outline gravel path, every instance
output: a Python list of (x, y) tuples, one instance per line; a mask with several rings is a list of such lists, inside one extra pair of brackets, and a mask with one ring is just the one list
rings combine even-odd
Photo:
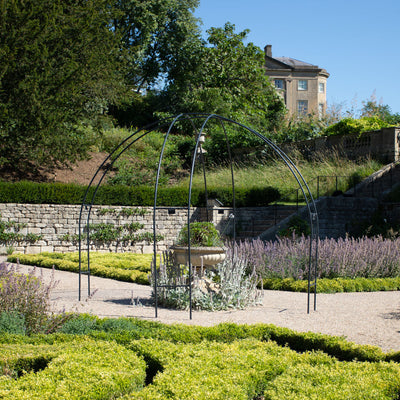
[[(181, 311), (159, 308), (156, 319), (154, 307), (149, 306), (151, 287), (101, 278), (92, 276), (90, 280), (92, 296), (88, 299), (87, 276), (82, 276), (82, 299), (78, 302), (78, 274), (61, 271), (54, 271), (54, 278), (58, 283), (52, 294), (51, 300), (53, 312), (73, 311), (93, 314), (102, 317), (134, 317), (167, 323), (178, 323), (207, 326), (214, 325), (223, 322), (231, 322), (243, 324), (262, 323), (270, 323), (302, 332), (309, 331), (345, 337), (352, 342), (379, 346), (385, 351), (393, 350), (400, 351), (400, 292), (317, 294), (317, 311), (313, 311), (313, 303), (311, 303), (311, 311), (307, 315), (307, 294), (277, 291), (264, 291), (264, 305), (243, 310), (221, 311), (216, 312), (194, 311), (190, 321), (188, 311)], [(47, 281), (51, 280), (52, 270), (36, 268), (35, 273)], [(28, 273), (33, 267), (18, 266), (21, 272)]]

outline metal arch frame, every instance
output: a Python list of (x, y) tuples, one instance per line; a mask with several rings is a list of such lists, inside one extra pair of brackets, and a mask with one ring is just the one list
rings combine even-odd
[[(155, 294), (155, 317), (158, 317), (157, 290), (156, 221), (157, 197), (160, 174), (163, 156), (168, 137), (172, 129), (179, 120), (189, 120), (196, 135), (196, 143), (192, 159), (189, 186), (187, 222), (189, 238), (190, 236), (190, 211), (193, 177), (196, 161), (196, 155), (198, 151), (201, 136), (209, 121), (214, 120), (218, 121), (223, 130), (226, 140), (231, 171), (234, 216), (235, 214), (235, 199), (233, 166), (230, 147), (226, 129), (225, 123), (236, 125), (254, 134), (272, 149), (282, 160), (289, 169), (297, 182), (306, 202), (311, 230), (309, 250), (307, 306), (307, 313), (310, 312), (311, 287), (314, 286), (314, 312), (316, 308), (317, 278), (319, 222), (316, 205), (310, 190), (303, 176), (288, 155), (269, 139), (246, 125), (215, 114), (189, 113), (179, 115), (149, 124), (142, 128), (137, 130), (121, 142), (106, 158), (94, 174), (86, 190), (82, 203), (79, 216), (79, 300), (81, 300), (81, 281), (83, 273), (88, 276), (88, 296), (90, 296), (90, 228), (89, 224), (91, 212), (97, 192), (105, 176), (118, 158), (135, 143), (149, 133), (168, 126), (160, 154), (157, 171), (154, 196), (153, 215), (153, 253), (155, 282), (154, 286)], [(87, 212), (86, 225), (87, 261), (87, 269), (82, 271), (82, 226), (83, 216), (85, 211)], [(189, 244), (188, 262), (189, 266), (189, 299), (190, 319), (192, 319), (192, 298), (191, 287), (192, 273), (190, 243)], [(199, 131), (195, 126), (194, 120), (204, 119)], [(97, 176), (101, 177), (90, 197), (90, 189), (94, 186), (94, 182)], [(205, 192), (207, 198), (207, 186), (203, 159), (202, 158), (204, 176)], [(235, 222), (234, 224), (234, 239), (235, 237)]]

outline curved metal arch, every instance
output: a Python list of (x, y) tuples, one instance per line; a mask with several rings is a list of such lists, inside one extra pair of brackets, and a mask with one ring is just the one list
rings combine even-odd
[[(156, 216), (158, 188), (163, 156), (168, 138), (171, 131), (177, 122), (183, 119), (189, 119), (196, 135), (196, 142), (192, 162), (189, 185), (188, 206), (188, 216), (187, 221), (189, 238), (190, 236), (190, 210), (192, 187), (192, 183), (196, 160), (196, 156), (199, 146), (200, 139), (208, 122), (215, 119), (219, 122), (224, 132), (227, 145), (229, 161), (230, 161), (233, 197), (233, 208), (235, 213), (235, 202), (234, 177), (230, 145), (225, 127), (225, 123), (236, 125), (254, 134), (270, 147), (282, 160), (289, 169), (297, 182), (306, 202), (310, 223), (311, 231), (309, 251), (308, 280), (307, 314), (310, 310), (310, 300), (311, 286), (314, 286), (314, 310), (316, 310), (317, 276), (318, 242), (318, 234), (319, 226), (317, 209), (311, 192), (304, 178), (296, 166), (286, 153), (270, 140), (258, 132), (247, 126), (231, 119), (214, 114), (192, 113), (187, 113), (168, 118), (148, 125), (136, 131), (120, 143), (109, 155), (99, 167), (90, 182), (84, 196), (79, 217), (79, 301), (81, 297), (81, 274), (88, 274), (88, 295), (90, 295), (90, 256), (89, 225), (91, 210), (98, 190), (105, 176), (118, 158), (135, 143), (149, 133), (162, 128), (168, 126), (160, 154), (157, 171), (154, 197), (153, 218), (153, 240), (155, 283), (155, 296), (156, 302), (155, 313), (157, 318), (157, 294), (156, 241)], [(87, 210), (87, 270), (82, 272), (82, 249), (81, 242), (82, 222), (84, 210)], [(89, 192), (101, 170), (104, 170), (93, 193), (90, 204), (86, 202)], [(190, 247), (189, 243), (189, 281), (192, 276)], [(190, 320), (192, 317), (192, 302), (191, 287), (189, 283), (190, 301)], [(193, 120), (205, 119), (198, 130)], [(205, 191), (207, 197), (207, 189), (204, 169)], [(312, 274), (314, 282), (312, 283)]]
[[(83, 198), (79, 215), (78, 232), (79, 269), (79, 292), (78, 299), (81, 300), (81, 281), (82, 275), (88, 275), (88, 296), (90, 296), (90, 228), (89, 224), (91, 212), (98, 190), (106, 175), (115, 163), (125, 151), (126, 151), (135, 143), (143, 137), (155, 130), (169, 125), (169, 118), (153, 123), (147, 125), (142, 128), (138, 129), (122, 141), (112, 151), (105, 159), (98, 168), (90, 181)], [(87, 262), (87, 269), (82, 272), (82, 223), (85, 210), (87, 212), (86, 221)], [(93, 193), (91, 197), (89, 195), (91, 187), (94, 187)], [(94, 183), (98, 176), (99, 180), (97, 184)]]

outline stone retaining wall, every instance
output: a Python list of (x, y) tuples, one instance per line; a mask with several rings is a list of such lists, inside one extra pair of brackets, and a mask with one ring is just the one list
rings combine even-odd
[[(70, 252), (78, 250), (78, 243), (62, 240), (65, 235), (76, 235), (79, 229), (78, 225), (80, 209), (80, 205), (43, 205), (21, 204), (0, 204), (0, 210), (1, 220), (5, 222), (13, 221), (27, 225), (19, 232), (23, 234), (34, 233), (43, 237), (34, 244), (20, 243), (12, 243), (16, 252), (24, 253), (57, 252)], [(319, 216), (321, 238), (329, 237), (333, 238), (344, 237), (348, 231), (349, 224), (369, 217), (378, 208), (378, 201), (373, 198), (363, 198), (340, 196), (321, 198), (316, 202)], [(271, 219), (272, 207), (240, 208), (236, 210), (236, 216), (232, 219), (233, 209), (226, 207), (213, 207), (208, 208), (208, 217), (206, 208), (191, 208), (191, 220), (211, 220), (223, 234), (231, 235), (233, 231), (233, 223), (236, 223), (236, 236), (243, 240), (241, 235), (243, 227), (253, 224), (255, 219), (266, 222)], [(115, 226), (120, 226), (134, 222), (143, 224), (143, 228), (136, 233), (153, 233), (153, 207), (129, 207), (93, 206), (90, 218), (90, 224), (106, 223)], [(162, 235), (162, 240), (157, 241), (157, 251), (164, 250), (173, 244), (179, 231), (187, 222), (187, 208), (171, 208), (157, 208), (156, 215), (156, 235)], [(153, 244), (152, 240), (133, 243), (125, 242), (91, 245), (91, 250), (119, 252), (153, 253)], [(266, 240), (274, 239), (277, 231), (284, 228), (290, 219), (290, 216), (273, 227), (265, 231), (261, 237)], [(385, 210), (387, 216), (400, 221), (400, 206), (391, 204)], [(308, 219), (307, 209), (299, 211), (303, 218)], [(6, 253), (7, 246), (0, 246), (0, 253)], [(248, 237), (255, 236), (253, 229), (248, 231)], [(83, 215), (83, 227), (86, 223), (87, 216)], [(284, 214), (279, 214), (278, 221), (283, 218)], [(293, 207), (288, 207), (289, 211), (294, 212)]]
[[(319, 223), (319, 236), (321, 239), (330, 238), (338, 239), (339, 238), (345, 238), (351, 228), (359, 222), (369, 219), (378, 208), (378, 200), (374, 198), (338, 196), (336, 197), (322, 197), (315, 202), (317, 208)], [(278, 231), (283, 229), (288, 226), (291, 216), (279, 222), (276, 226), (269, 229), (260, 236), (263, 240), (274, 240)], [(300, 217), (308, 221), (309, 219), (308, 208), (304, 207), (298, 211)]]
[(400, 154), (400, 127), (392, 127), (390, 128), (384, 128), (378, 131), (365, 132), (361, 134), (357, 134), (335, 135), (291, 143), (283, 146), (284, 150), (290, 152), (295, 147), (306, 155), (312, 155), (319, 151), (323, 152), (336, 150), (339, 154), (344, 155), (351, 159), (370, 156), (383, 162), (388, 163), (398, 161)]
[[(24, 253), (55, 252), (69, 252), (78, 250), (78, 244), (62, 240), (65, 235), (76, 235), (79, 231), (79, 223), (80, 205), (47, 205), (25, 204), (0, 204), (1, 220), (5, 222), (13, 221), (27, 225), (19, 232), (25, 235), (31, 233), (42, 235), (42, 239), (33, 244), (21, 243), (13, 244), (15, 251)], [(105, 223), (120, 226), (134, 222), (143, 224), (143, 228), (137, 231), (138, 234), (147, 232), (153, 234), (153, 207), (127, 207), (93, 206), (89, 222), (91, 224)], [(157, 209), (156, 234), (164, 237), (157, 244), (158, 250), (162, 250), (172, 243), (178, 232), (187, 221), (187, 209), (169, 208)], [(96, 249), (100, 251), (126, 251), (144, 253), (151, 253), (153, 249), (153, 242), (142, 241), (137, 243), (116, 243), (104, 244), (95, 246), (91, 244), (91, 249)], [(195, 219), (201, 210), (193, 208), (192, 213)], [(82, 227), (86, 225), (87, 215), (83, 215)], [(4, 253), (7, 246), (2, 246), (0, 251)]]
[[(33, 244), (17, 243), (12, 244), (16, 252), (24, 253), (57, 252), (69, 252), (78, 251), (78, 243), (61, 239), (66, 235), (76, 235), (79, 231), (79, 223), (80, 205), (42, 205), (9, 203), (11, 204), (0, 204), (0, 210), (1, 220), (5, 222), (15, 221), (27, 225), (19, 232), (25, 235), (31, 233), (42, 235), (42, 239)], [(226, 235), (233, 235), (233, 223), (236, 223), (238, 233), (244, 227), (253, 224), (255, 218), (259, 221), (271, 220), (271, 213), (274, 212), (271, 207), (243, 208), (237, 209), (235, 218), (232, 218), (233, 208), (209, 206), (208, 213), (206, 208), (191, 208), (191, 221), (209, 220), (213, 222), (220, 231)], [(153, 207), (92, 206), (89, 224), (111, 224), (116, 227), (136, 222), (144, 225), (136, 234), (147, 233), (153, 234)], [(163, 239), (157, 242), (157, 251), (162, 251), (172, 245), (179, 231), (187, 222), (187, 208), (180, 208), (167, 207), (156, 209), (156, 235), (162, 235)], [(153, 240), (134, 243), (125, 242), (91, 245), (91, 250), (145, 253), (153, 252)], [(87, 215), (83, 214), (82, 222), (82, 228), (86, 225)], [(5, 253), (8, 246), (0, 246), (0, 252)]]

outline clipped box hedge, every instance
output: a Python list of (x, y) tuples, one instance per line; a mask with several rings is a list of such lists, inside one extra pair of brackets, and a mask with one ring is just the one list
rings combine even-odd
[[(317, 280), (317, 293), (331, 293), (354, 292), (392, 291), (396, 291), (400, 290), (400, 277), (386, 278), (364, 278), (359, 277), (355, 278), (321, 278)], [(308, 280), (296, 280), (292, 278), (265, 278), (263, 281), (263, 289), (270, 290), (278, 290), (298, 292), (307, 292), (308, 288)]]
[[(38, 183), (26, 181), (18, 182), (0, 182), (0, 203), (43, 204), (81, 204), (88, 187), (76, 184), (48, 183)], [(101, 185), (98, 190), (93, 203), (99, 205), (142, 206), (154, 206), (154, 187), (146, 186)], [(259, 188), (235, 188), (235, 195), (236, 207), (255, 206), (265, 206), (281, 197), (279, 191), (271, 187)], [(182, 207), (188, 205), (188, 189), (180, 187), (166, 187), (158, 187), (157, 206), (169, 206)], [(226, 206), (231, 206), (233, 202), (232, 195), (232, 189), (220, 188), (208, 188), (208, 198), (217, 198)], [(192, 188), (191, 206), (205, 206), (205, 194), (203, 189)], [(91, 203), (95, 188), (91, 187), (86, 200), (87, 205)]]
[[(101, 253), (91, 252), (90, 259), (90, 267), (91, 275), (128, 282), (149, 285), (149, 276), (151, 269), (152, 254), (112, 253)], [(20, 263), (26, 265), (31, 265), (42, 268), (54, 268), (60, 270), (72, 272), (79, 272), (79, 253), (50, 253), (44, 252), (39, 254), (18, 254), (12, 255), (7, 258), (7, 262)], [(85, 270), (87, 265), (87, 257), (84, 253), (82, 256), (82, 269)]]
[(128, 392), (133, 392), (142, 388), (145, 382), (145, 362), (133, 352), (113, 342), (94, 341), (88, 338), (68, 343), (44, 346), (22, 345), (1, 345), (0, 365), (2, 373), (0, 377), (0, 398), (4, 398), (16, 400), (23, 399), (37, 400), (50, 399), (72, 399), (87, 400), (115, 398)]
[(400, 365), (396, 362), (398, 353), (383, 353), (378, 347), (357, 345), (339, 337), (310, 333), (299, 333), (267, 324), (241, 325), (227, 323), (211, 327), (169, 325), (131, 318), (101, 319), (87, 314), (68, 321), (80, 326), (81, 335), (60, 334), (28, 336), (17, 335), (0, 337), (0, 397), (14, 399), (140, 399), (156, 400), (161, 399), (203, 400), (214, 399), (280, 399), (363, 399), (398, 399), (400, 392)]

